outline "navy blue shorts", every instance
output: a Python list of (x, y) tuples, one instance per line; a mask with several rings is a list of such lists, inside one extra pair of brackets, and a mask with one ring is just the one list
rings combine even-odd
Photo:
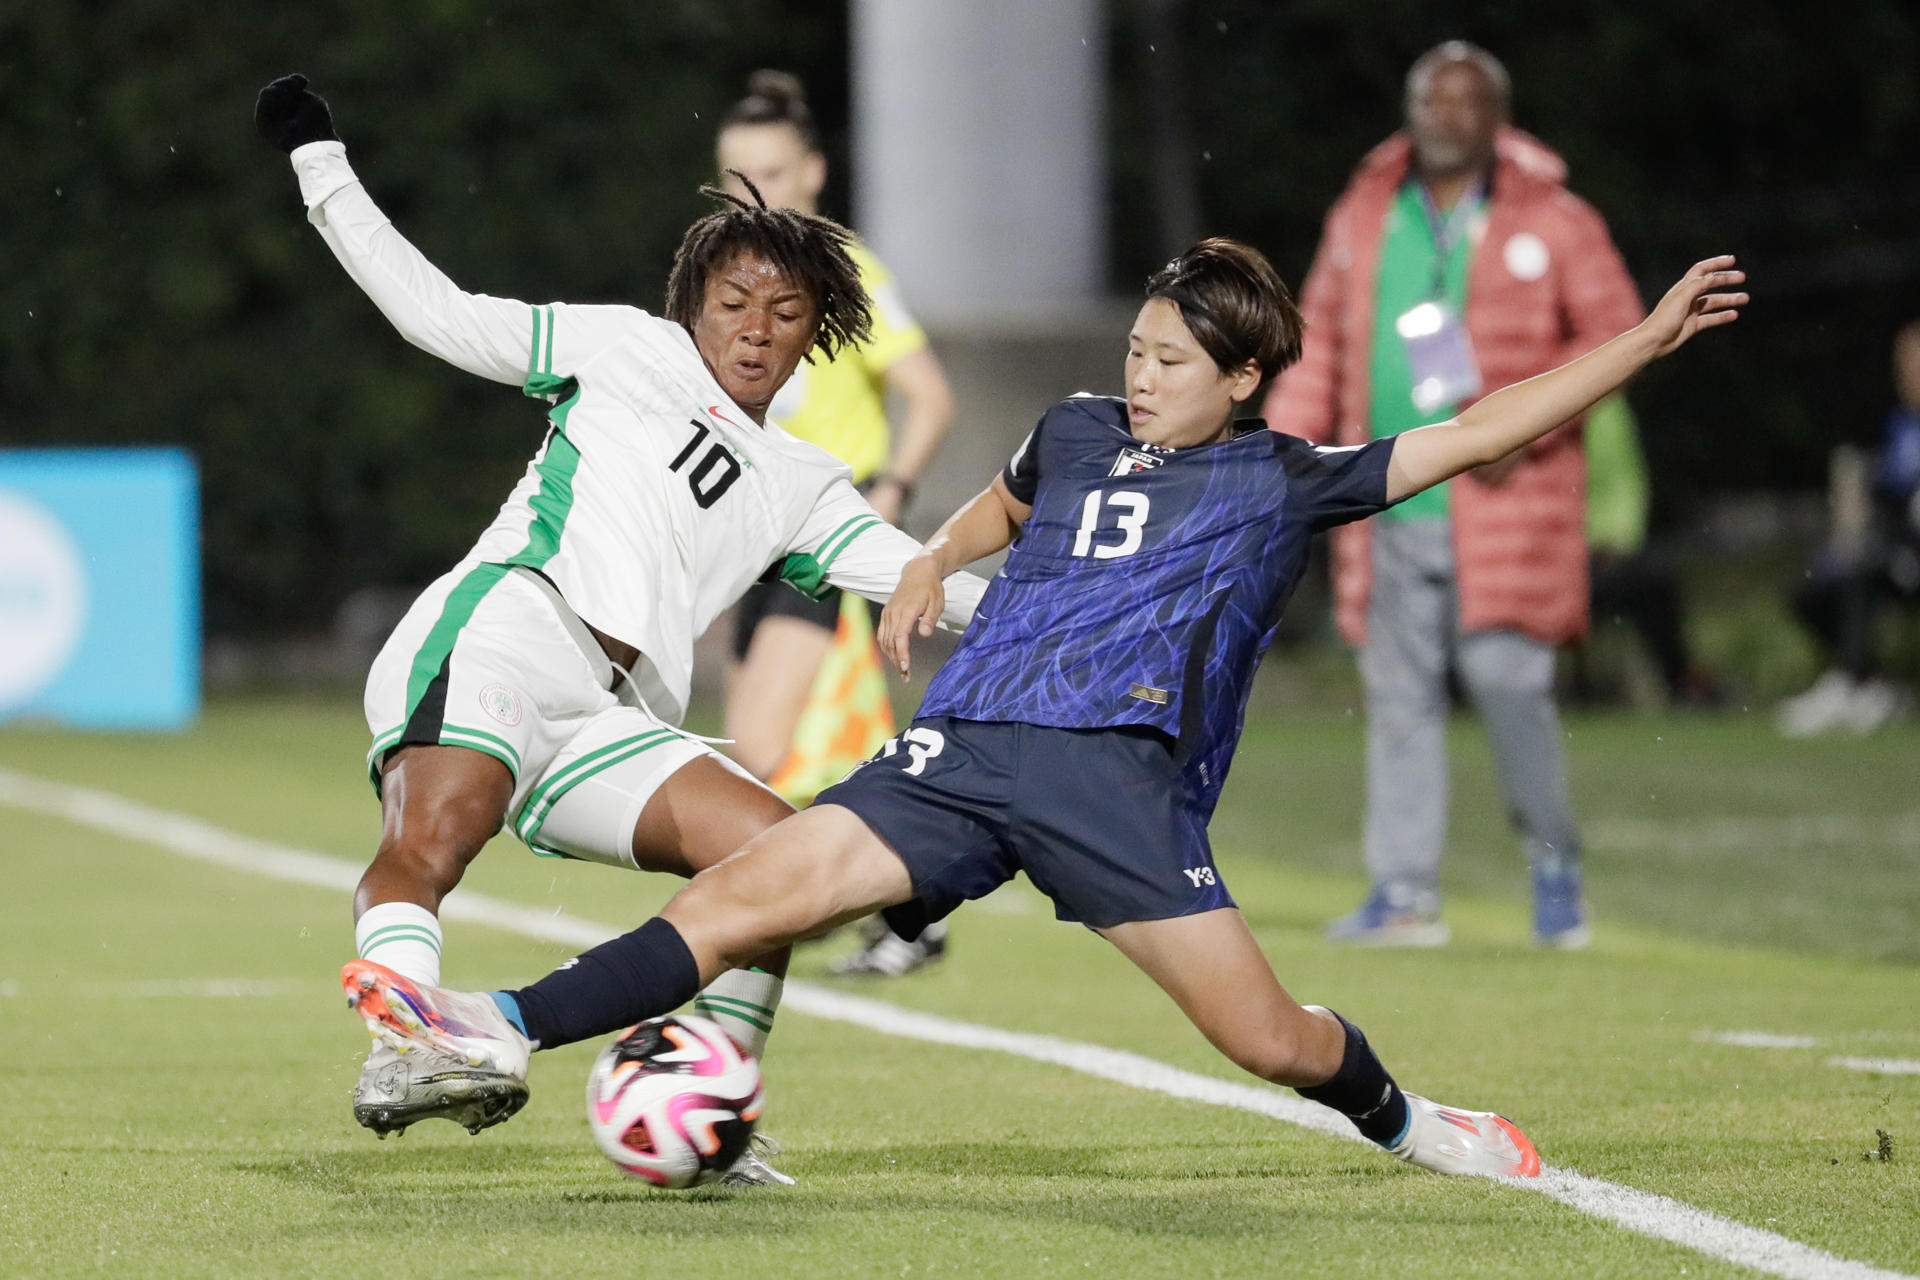
[(902, 858), (910, 873), (917, 900), (886, 912), (889, 922), (910, 938), (966, 901), (983, 897), (1022, 871), (1054, 902), (1058, 918), (1096, 928), (1193, 914), (1234, 905), (1214, 866), (1203, 817), (1186, 801), (1178, 767), (1165, 736), (1146, 728), (1071, 729), (934, 717), (918, 721), (845, 779), (821, 793), (814, 803), (840, 805), (854, 812)]

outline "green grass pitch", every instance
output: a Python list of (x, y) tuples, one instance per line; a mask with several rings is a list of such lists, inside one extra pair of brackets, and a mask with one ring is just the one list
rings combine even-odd
[[(381, 1144), (352, 1123), (346, 1100), (365, 1040), (333, 977), (352, 949), (345, 894), (199, 864), (155, 846), (0, 802), (0, 1276), (1254, 1276), (1721, 1276), (1754, 1272), (1497, 1183), (1425, 1175), (1369, 1150), (1243, 1112), (1186, 1102), (1003, 1054), (925, 1044), (787, 1012), (769, 1054), (769, 1120), (801, 1185), (789, 1191), (654, 1192), (619, 1177), (590, 1146), (580, 1096), (591, 1044), (537, 1057), (528, 1109), (478, 1138), (438, 1123)], [(1599, 941), (1580, 955), (1538, 954), (1526, 944), (1525, 876), (1472, 726), (1456, 727), (1453, 850), (1444, 876), (1455, 943), (1434, 953), (1354, 953), (1319, 942), (1319, 926), (1357, 901), (1361, 737), (1351, 718), (1309, 712), (1253, 725), (1213, 831), (1223, 872), (1289, 990), (1359, 1020), (1406, 1086), (1461, 1105), (1501, 1108), (1533, 1135), (1548, 1165), (1647, 1191), (1870, 1267), (1920, 1273), (1920, 1076), (1849, 1070), (1838, 1059), (1920, 1061), (1920, 729), (1857, 740), (1781, 743), (1760, 718), (1574, 718), (1568, 729)], [(0, 730), (0, 770), (106, 790), (257, 838), (362, 863), (377, 837), (378, 811), (359, 769), (363, 730), (351, 702), (254, 700), (216, 704), (198, 731), (178, 739)], [(796, 976), (950, 1018), (1125, 1049), (1188, 1070), (1242, 1081), (1122, 959), (1018, 885), (956, 916), (952, 959), (931, 972), (876, 987), (823, 979), (827, 950), (803, 951)], [(666, 881), (539, 859), (503, 839), (476, 863), (469, 885), (492, 896), (618, 925), (642, 920), (672, 887)], [(526, 981), (566, 952), (495, 928), (449, 926), (448, 981), (471, 987)], [(1733, 1030), (1808, 1038), (1799, 1048), (1745, 1048), (1709, 1038)]]

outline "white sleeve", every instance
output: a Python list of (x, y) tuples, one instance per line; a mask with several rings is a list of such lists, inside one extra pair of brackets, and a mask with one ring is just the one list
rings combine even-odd
[(544, 394), (592, 355), (634, 328), (645, 316), (635, 307), (539, 305), (463, 292), (397, 231), (360, 184), (339, 141), (303, 144), (291, 154), (309, 219), (350, 276), (408, 342), (470, 373)]
[[(923, 548), (909, 535), (887, 523), (846, 479), (840, 479), (827, 489), (808, 516), (793, 547), (781, 565), (780, 576), (811, 595), (827, 584), (884, 604), (897, 586), (903, 566)], [(945, 578), (945, 606), (939, 625), (948, 630), (961, 631), (971, 620), (987, 584), (973, 573), (959, 571)]]

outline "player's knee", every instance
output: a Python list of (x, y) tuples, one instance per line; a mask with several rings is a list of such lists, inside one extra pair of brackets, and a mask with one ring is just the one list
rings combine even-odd
[(696, 874), (663, 911), (696, 955), (713, 957), (729, 967), (744, 964), (791, 941), (804, 909), (789, 897), (765, 894), (742, 877), (720, 866)]

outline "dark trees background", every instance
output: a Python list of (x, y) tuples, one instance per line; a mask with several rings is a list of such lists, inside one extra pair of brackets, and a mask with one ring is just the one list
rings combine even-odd
[[(434, 260), (469, 288), (535, 300), (626, 300), (656, 308), (674, 243), (703, 206), (694, 189), (711, 174), (711, 127), (756, 65), (788, 66), (807, 79), (834, 155), (829, 211), (846, 213), (847, 6), (754, 0), (645, 0), (621, 7), (462, 0), (189, 8), (156, 0), (50, 1), (0, 10), (0, 146), (8, 195), (0, 207), (0, 445), (187, 443), (203, 467), (208, 630), (232, 636), (315, 628), (355, 586), (422, 583), (464, 550), (521, 470), (543, 427), (540, 409), (505, 389), (449, 372), (397, 341), (303, 223), (289, 167), (251, 132), (257, 87), (288, 69), (312, 75), (381, 203)], [(1112, 0), (1112, 283), (1126, 293), (1164, 256), (1167, 163), (1182, 168), (1204, 229), (1258, 241), (1297, 282), (1326, 208), (1360, 154), (1398, 124), (1401, 77), (1417, 52), (1454, 34), (1484, 42), (1514, 71), (1517, 119), (1568, 159), (1574, 188), (1600, 207), (1649, 295), (1706, 252), (1741, 253), (1759, 299), (1731, 341), (1705, 345), (1681, 367), (1656, 370), (1636, 393), (1667, 519), (1681, 522), (1716, 492), (1820, 486), (1829, 445), (1873, 436), (1887, 401), (1886, 342), (1920, 285), (1920, 22), (1909, 3), (1624, 6), (1236, 0)], [(1170, 82), (1178, 128), (1153, 137)]]
[[(1557, 149), (1570, 166), (1569, 186), (1601, 209), (1649, 304), (1696, 259), (1733, 251), (1749, 272), (1756, 301), (1725, 343), (1701, 344), (1679, 361), (1652, 369), (1633, 392), (1655, 477), (1656, 522), (1685, 525), (1713, 494), (1761, 489), (1821, 489), (1832, 444), (1875, 441), (1892, 396), (1888, 349), (1895, 328), (1920, 314), (1920, 8), (1897, 0), (1805, 4), (1768, 0), (1731, 7), (1706, 0), (1540, 5), (1511, 0), (1464, 4), (1430, 0), (1184, 0), (1176, 5), (1177, 47), (1150, 49), (1153, 0), (1130, 0), (1118, 7), (1113, 72), (1148, 84), (1153, 59), (1179, 59), (1204, 228), (1261, 243), (1291, 283), (1304, 277), (1325, 211), (1364, 152), (1400, 124), (1405, 71), (1418, 54), (1447, 38), (1473, 39), (1502, 57), (1514, 80), (1514, 121)], [(1115, 239), (1129, 285), (1167, 256), (1146, 198), (1152, 190), (1146, 99), (1115, 94)]]

